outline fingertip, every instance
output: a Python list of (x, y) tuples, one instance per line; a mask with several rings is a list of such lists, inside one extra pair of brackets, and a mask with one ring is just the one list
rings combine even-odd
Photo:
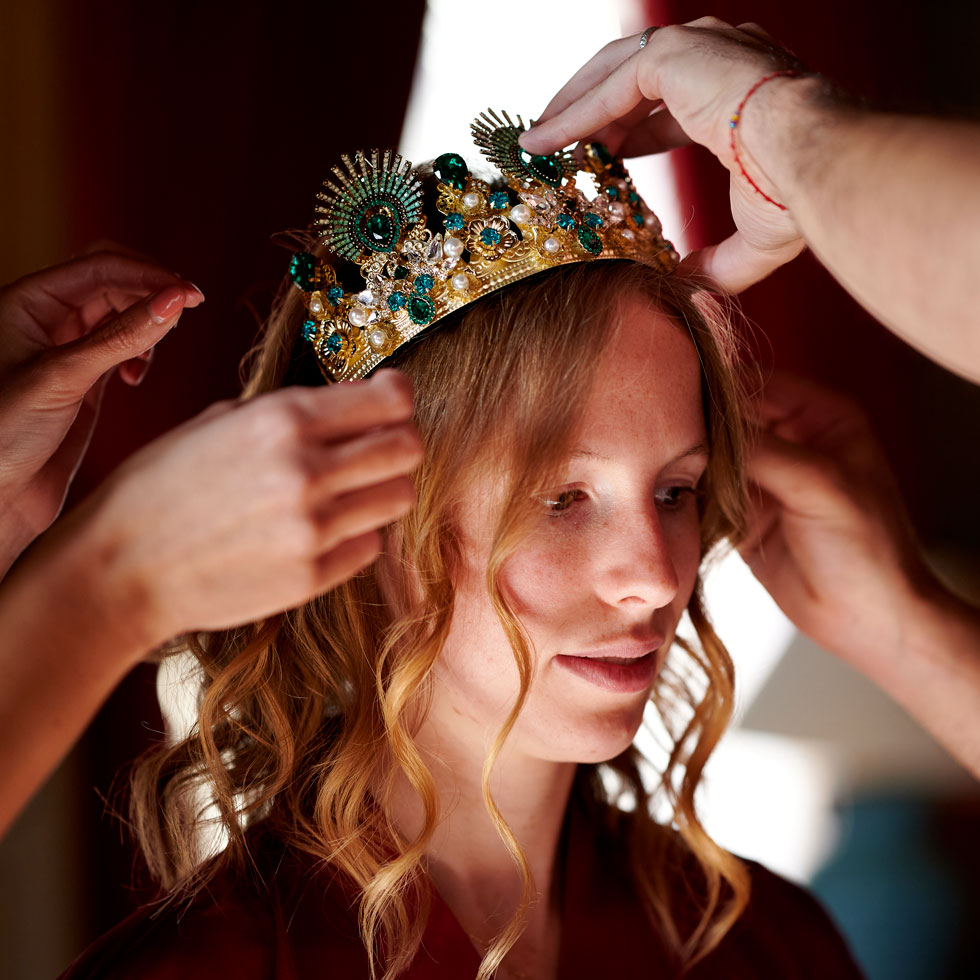
[(409, 409), (414, 405), (414, 388), (411, 378), (403, 372), (393, 368), (386, 368), (376, 372), (369, 380), (376, 382), (405, 397)]
[(194, 283), (185, 279), (181, 279), (185, 292), (185, 301), (184, 306), (188, 308), (194, 308), (206, 301), (205, 293)]
[(160, 290), (151, 296), (148, 303), (151, 316), (155, 323), (160, 324), (172, 319), (178, 315), (185, 305), (185, 292), (182, 286), (172, 286)]

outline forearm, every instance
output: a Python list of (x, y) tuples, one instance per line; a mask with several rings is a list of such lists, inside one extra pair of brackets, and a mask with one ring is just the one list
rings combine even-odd
[(946, 592), (938, 589), (930, 593), (911, 596), (903, 606), (904, 611), (896, 645), (882, 644), (874, 655), (864, 655), (853, 663), (892, 697), (955, 758), (980, 780), (980, 611)]
[(808, 244), (841, 284), (884, 324), (928, 356), (963, 375), (980, 381), (980, 162), (980, 126), (970, 123), (876, 113), (857, 109), (827, 95), (822, 79), (777, 79), (760, 88), (739, 125), (744, 145), (794, 216)]
[(0, 771), (5, 775), (0, 790), (0, 834), (4, 834), (18, 812), (57, 765), (118, 682), (154, 642), (139, 624), (140, 599), (115, 572), (111, 549), (104, 548), (87, 522), (87, 511), (70, 516), (24, 556), (0, 587)]

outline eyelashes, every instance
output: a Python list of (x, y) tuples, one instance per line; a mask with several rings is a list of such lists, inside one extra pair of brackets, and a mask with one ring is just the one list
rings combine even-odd
[[(698, 486), (676, 485), (657, 489), (653, 495), (659, 509), (670, 512), (680, 510), (690, 501), (698, 500), (703, 496), (703, 492)], [(544, 495), (541, 500), (549, 516), (555, 518), (564, 516), (574, 509), (576, 504), (589, 499), (588, 493), (580, 489), (568, 489)]]

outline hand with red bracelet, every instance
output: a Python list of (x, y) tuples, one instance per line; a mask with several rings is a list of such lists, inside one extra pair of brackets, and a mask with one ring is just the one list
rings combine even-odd
[[(805, 79), (792, 79), (785, 73), (799, 69), (795, 59), (756, 25), (732, 26), (708, 16), (687, 24), (654, 29), (641, 49), (639, 34), (610, 42), (558, 92), (521, 143), (531, 153), (548, 153), (588, 136), (599, 139), (620, 155), (633, 157), (695, 143), (706, 146), (731, 173), (731, 208), (737, 231), (726, 241), (687, 256), (685, 268), (703, 273), (724, 290), (737, 293), (796, 256), (805, 245), (792, 214), (779, 205), (779, 192), (751, 156), (752, 128), (765, 120), (766, 91), (782, 84), (809, 84)], [(740, 106), (739, 120), (734, 127), (731, 120)]]
[(155, 262), (115, 248), (102, 249), (24, 277), (0, 289), (0, 577), (29, 543), (52, 523), (60, 511), (70, 483), (87, 446), (97, 418), (104, 385), (114, 370), (126, 384), (137, 385), (146, 373), (153, 346), (175, 325), (184, 309), (199, 305), (205, 298), (197, 288)]

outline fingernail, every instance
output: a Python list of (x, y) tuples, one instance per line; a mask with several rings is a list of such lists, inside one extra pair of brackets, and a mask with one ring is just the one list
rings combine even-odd
[(194, 283), (188, 280), (184, 279), (184, 283), (194, 291), (200, 299), (201, 302), (205, 301), (206, 297), (202, 290)]
[(182, 287), (170, 287), (159, 291), (150, 299), (150, 312), (155, 322), (161, 323), (174, 317), (183, 306), (185, 296)]

